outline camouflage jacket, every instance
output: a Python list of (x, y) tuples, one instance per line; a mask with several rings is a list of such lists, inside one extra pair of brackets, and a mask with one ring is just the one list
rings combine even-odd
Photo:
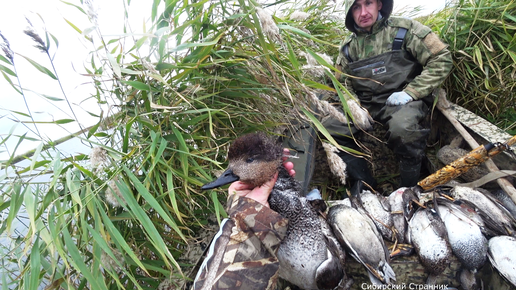
[[(377, 21), (373, 26), (371, 32), (362, 32), (354, 33), (343, 42), (341, 48), (349, 43), (349, 55), (355, 61), (372, 57), (392, 50), (393, 41), (400, 27), (404, 27), (408, 30), (404, 40), (402, 48), (414, 57), (423, 67), (422, 73), (406, 86), (403, 91), (409, 94), (415, 100), (423, 98), (427, 96), (443, 82), (451, 70), (453, 64), (451, 54), (446, 46), (430, 28), (416, 21), (407, 18), (392, 17)], [(345, 74), (353, 75), (352, 71), (348, 69), (348, 61), (341, 49), (337, 59), (336, 64)], [(353, 93), (352, 87), (348, 78), (339, 75), (337, 78), (345, 82), (346, 88)]]
[(286, 233), (287, 220), (271, 209), (249, 198), (230, 195), (228, 199), (228, 211), (229, 217), (222, 222), (220, 229), (211, 243), (209, 251), (195, 279), (193, 290), (208, 289), (275, 289), (278, 278), (279, 264), (276, 253), (280, 244)]

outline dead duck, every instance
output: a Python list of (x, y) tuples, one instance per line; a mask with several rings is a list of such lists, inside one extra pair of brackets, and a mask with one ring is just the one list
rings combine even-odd
[(304, 289), (333, 289), (343, 282), (345, 275), (340, 257), (344, 257), (344, 253), (336, 253), (339, 249), (328, 245), (325, 236), (328, 232), (323, 232), (318, 213), (306, 198), (300, 196), (301, 188), (299, 182), (290, 176), (282, 164), (283, 148), (276, 142), (262, 133), (254, 133), (237, 138), (230, 146), (228, 154), (229, 163), (228, 168), (217, 180), (205, 185), (203, 189), (215, 188), (238, 180), (256, 186), (263, 184), (279, 171), (278, 178), (268, 200), (270, 208), (288, 219), (287, 233), (280, 245), (277, 254), (280, 266), (279, 276), (295, 285)]
[(437, 276), (441, 274), (450, 263), (450, 259), (452, 255), (452, 250), (449, 243), (445, 225), (435, 210), (428, 207), (418, 209), (411, 218), (408, 225), (408, 239), (414, 247), (423, 266), (429, 274), (426, 283), (429, 285), (435, 285)]
[(364, 190), (358, 193), (357, 201), (359, 201), (359, 205), (364, 209), (371, 218), (374, 223), (384, 238), (392, 242), (394, 242), (396, 238), (395, 234), (393, 230), (394, 225), (389, 202), (388, 202), (387, 198), (369, 190)]
[[(439, 203), (438, 207), (438, 212), (445, 225), (450, 245), (454, 254), (461, 263), (463, 269), (460, 274), (459, 278), (464, 289), (478, 289), (478, 285), (475, 278), (476, 271), (483, 266), (487, 258), (487, 240), (484, 236), (479, 225), (469, 218), (463, 211), (460, 206), (447, 199), (438, 199)], [(470, 210), (468, 214), (472, 213)]]
[(402, 244), (406, 243), (407, 237), (407, 230), (408, 224), (407, 222), (411, 217), (414, 212), (411, 202), (417, 199), (416, 195), (411, 189), (406, 187), (402, 187), (394, 191), (389, 195), (387, 199), (390, 206), (390, 212), (392, 217), (393, 225), (395, 229), (396, 238), (396, 242)]
[(468, 201), (474, 204), (480, 211), (486, 215), (486, 226), (488, 227), (499, 235), (512, 235), (514, 231), (514, 225), (515, 221), (503, 206), (495, 202), (483, 193), (477, 190), (468, 187), (460, 186), (454, 186), (450, 192), (450, 195), (454, 198)]
[(355, 207), (360, 211), (367, 214), (371, 219), (385, 240), (395, 243), (389, 257), (394, 258), (398, 256), (409, 255), (413, 253), (413, 247), (405, 242), (407, 223), (407, 217), (412, 213), (409, 209), (411, 200), (415, 200), (417, 196), (408, 188), (400, 188), (392, 193), (387, 197), (381, 195), (376, 192), (368, 190), (363, 190), (357, 193), (356, 199), (357, 203)]
[(328, 222), (332, 228), (335, 235), (341, 244), (347, 248), (352, 257), (353, 257), (367, 269), (369, 277), (372, 283), (377, 285), (393, 283), (396, 279), (396, 275), (389, 264), (389, 253), (381, 235), (372, 221), (368, 216), (360, 212), (355, 208), (342, 204), (337, 204), (329, 208), (328, 215)]
[(492, 193), (493, 197), (494, 195), (493, 200), (494, 199), (498, 202), (503, 205), (503, 206), (510, 214), (513, 218), (514, 219), (516, 219), (516, 205), (514, 202), (505, 191), (501, 190), (497, 190)]
[(491, 263), (503, 277), (509, 281), (512, 285), (516, 287), (516, 251), (513, 250), (516, 249), (516, 238), (509, 236), (499, 236), (489, 239), (489, 247), (488, 256)]

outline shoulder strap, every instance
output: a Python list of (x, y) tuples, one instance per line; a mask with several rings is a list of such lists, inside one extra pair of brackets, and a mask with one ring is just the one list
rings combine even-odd
[(393, 51), (401, 49), (407, 30), (406, 28), (400, 27), (394, 39), (392, 49)]
[(342, 47), (342, 51), (344, 54), (349, 63), (352, 63), (353, 61), (351, 57), (350, 58), (349, 49), (349, 43), (347, 43)]

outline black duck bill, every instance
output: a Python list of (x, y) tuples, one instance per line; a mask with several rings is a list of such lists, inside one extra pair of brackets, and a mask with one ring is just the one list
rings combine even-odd
[(217, 188), (222, 186), (239, 180), (240, 178), (239, 176), (235, 175), (231, 169), (227, 169), (220, 177), (213, 181), (202, 186), (201, 189), (203, 190), (207, 190)]

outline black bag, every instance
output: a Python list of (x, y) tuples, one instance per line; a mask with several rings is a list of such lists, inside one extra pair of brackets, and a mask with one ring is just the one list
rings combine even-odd
[(317, 133), (314, 127), (307, 122), (297, 122), (286, 131), (285, 136), (282, 141), (283, 147), (289, 149), (291, 156), (295, 157), (288, 160), (294, 163), (294, 168), (296, 172), (295, 179), (301, 183), (302, 187), (301, 195), (304, 196), (309, 192), (309, 185), (314, 172), (315, 164), (315, 159), (317, 140)]

